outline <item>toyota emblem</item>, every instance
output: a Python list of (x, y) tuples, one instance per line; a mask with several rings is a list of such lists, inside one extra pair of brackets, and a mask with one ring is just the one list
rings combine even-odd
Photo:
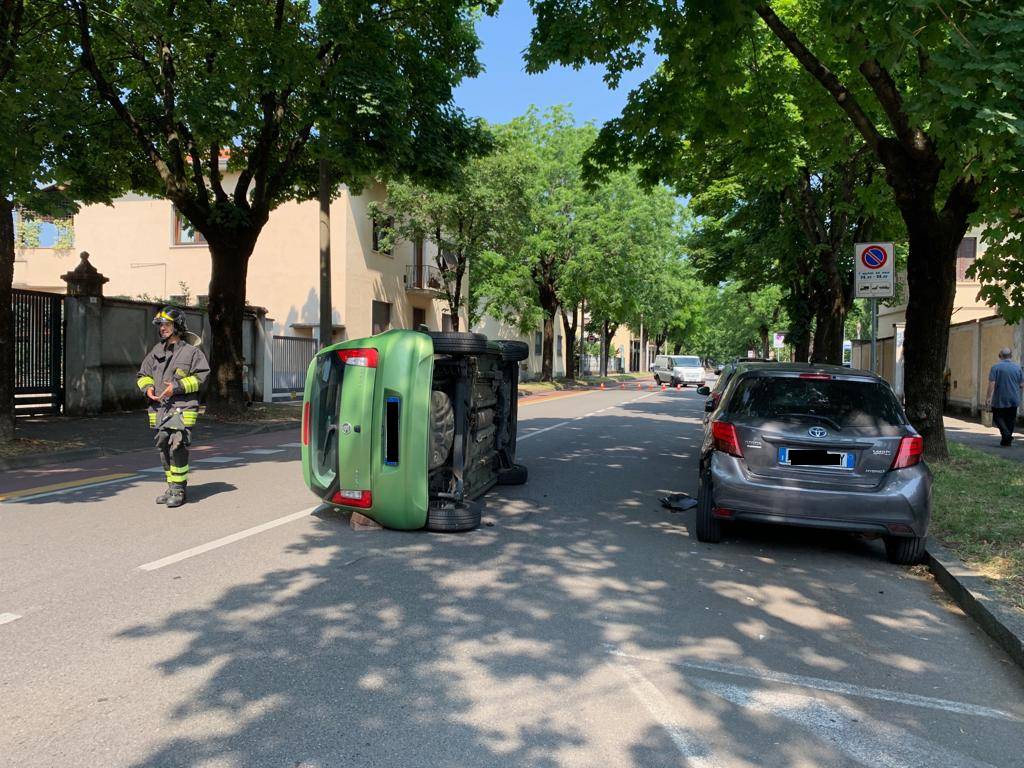
[(816, 426), (808, 429), (808, 434), (812, 437), (820, 439), (828, 436), (827, 431), (821, 427)]

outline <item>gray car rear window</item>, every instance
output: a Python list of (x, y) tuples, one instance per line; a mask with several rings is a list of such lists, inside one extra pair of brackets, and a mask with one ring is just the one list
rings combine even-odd
[(793, 418), (821, 416), (843, 427), (869, 427), (879, 425), (899, 426), (905, 423), (899, 404), (888, 387), (876, 382), (833, 379), (828, 380), (773, 376), (746, 377), (738, 383), (728, 405), (729, 416), (771, 418)]

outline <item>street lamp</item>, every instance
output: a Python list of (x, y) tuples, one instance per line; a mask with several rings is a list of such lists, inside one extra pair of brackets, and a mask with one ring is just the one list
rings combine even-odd
[(146, 263), (131, 263), (129, 268), (134, 269), (156, 267), (163, 267), (163, 293), (161, 298), (167, 300), (167, 262), (148, 262)]

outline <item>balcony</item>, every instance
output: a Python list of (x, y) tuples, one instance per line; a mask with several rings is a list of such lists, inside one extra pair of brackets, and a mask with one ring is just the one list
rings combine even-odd
[(411, 293), (437, 293), (443, 291), (445, 286), (442, 273), (436, 266), (420, 265), (409, 265), (406, 270), (405, 279), (406, 290)]

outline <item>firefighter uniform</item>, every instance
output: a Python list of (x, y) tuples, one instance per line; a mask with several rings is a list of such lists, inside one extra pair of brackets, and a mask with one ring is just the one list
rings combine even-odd
[[(173, 343), (161, 340), (144, 359), (138, 373), (137, 385), (144, 394), (150, 386), (158, 393), (162, 393), (169, 383), (173, 386), (172, 394), (158, 402), (151, 401), (148, 410), (149, 426), (157, 431), (155, 442), (160, 454), (168, 485), (168, 491), (158, 498), (156, 502), (178, 507), (183, 501), (189, 473), (189, 447), (191, 443), (191, 430), (198, 420), (199, 390), (209, 374), (209, 363), (200, 349), (187, 341), (180, 339)], [(179, 319), (185, 336), (184, 322), (178, 311), (170, 312), (166, 309), (156, 316), (158, 321), (166, 312), (179, 328)], [(188, 334), (190, 339), (199, 340), (194, 335)]]

